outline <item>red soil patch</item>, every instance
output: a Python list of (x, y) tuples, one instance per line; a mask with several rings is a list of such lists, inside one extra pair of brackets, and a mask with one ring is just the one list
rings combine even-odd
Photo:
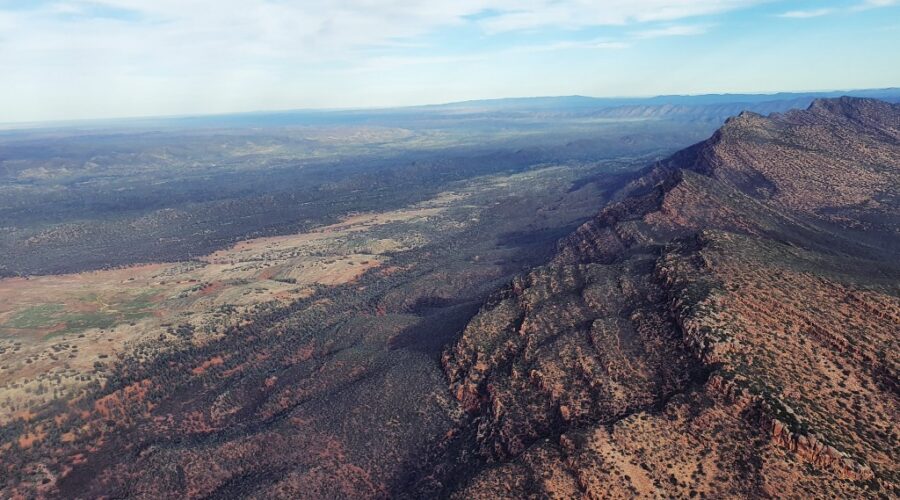
[(221, 365), (224, 363), (224, 359), (220, 356), (216, 356), (206, 361), (205, 361), (198, 366), (191, 370), (194, 375), (200, 375), (204, 373), (208, 368)]
[(259, 280), (269, 280), (273, 278), (281, 270), (277, 267), (274, 266), (263, 269), (259, 274), (258, 277)]
[(221, 290), (225, 288), (225, 283), (220, 281), (211, 283), (204, 287), (198, 292), (197, 297), (204, 297), (212, 294)]
[(23, 449), (27, 449), (31, 447), (36, 442), (40, 441), (46, 437), (46, 433), (41, 431), (39, 426), (34, 432), (25, 433), (19, 437), (17, 441), (19, 448)]
[(105, 419), (122, 418), (127, 418), (129, 414), (133, 414), (135, 408), (143, 404), (147, 409), (151, 409), (152, 404), (144, 401), (151, 384), (151, 380), (145, 379), (139, 382), (136, 382), (119, 390), (97, 400), (94, 405), (95, 410)]

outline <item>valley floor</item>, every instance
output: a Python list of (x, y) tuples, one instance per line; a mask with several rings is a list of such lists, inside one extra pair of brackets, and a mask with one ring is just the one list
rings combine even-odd
[[(402, 484), (413, 462), (426, 456), (430, 441), (442, 437), (461, 415), (449, 396), (438, 359), (441, 348), (457, 334), (492, 290), (552, 254), (556, 241), (591, 215), (608, 187), (591, 180), (598, 171), (633, 170), (642, 160), (548, 167), (510, 175), (497, 175), (466, 181), (432, 199), (395, 211), (359, 214), (305, 233), (249, 240), (192, 261), (62, 275), (4, 279), (0, 289), (0, 420), (4, 455), (17, 454), (4, 472), (17, 480), (7, 484), (6, 492), (66, 490), (90, 496), (101, 491), (135, 494), (151, 485), (127, 477), (164, 474), (160, 460), (177, 462), (181, 488), (196, 496), (241, 494), (273, 488), (325, 488), (318, 493), (355, 491), (362, 480), (376, 491), (388, 492)], [(271, 464), (250, 464), (259, 446), (272, 446), (273, 440), (288, 448)], [(140, 453), (133, 465), (112, 464), (120, 453)], [(296, 472), (279, 480), (264, 471), (288, 467)], [(219, 480), (213, 469), (232, 470)], [(210, 463), (212, 455), (229, 463)]]

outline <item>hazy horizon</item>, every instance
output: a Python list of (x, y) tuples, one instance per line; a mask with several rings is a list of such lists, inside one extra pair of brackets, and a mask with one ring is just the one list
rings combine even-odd
[(623, 95), (610, 96), (573, 94), (567, 95), (542, 95), (508, 96), (478, 98), (456, 101), (414, 103), (396, 106), (317, 107), (269, 109), (257, 109), (201, 113), (169, 114), (162, 115), (158, 114), (85, 118), (0, 122), (0, 130), (14, 130), (17, 126), (26, 128), (57, 125), (61, 126), (76, 125), (80, 123), (156, 120), (188, 118), (199, 118), (238, 115), (294, 113), (311, 113), (370, 112), (397, 110), (411, 108), (439, 107), (472, 103), (511, 100), (531, 100), (577, 98), (604, 100), (649, 100), (670, 97), (745, 96), (763, 97), (783, 95), (794, 96), (802, 96), (822, 94), (826, 95), (846, 93), (850, 94), (857, 93), (900, 89), (900, 84), (875, 88), (856, 88), (783, 91), (785, 90), (687, 94)]

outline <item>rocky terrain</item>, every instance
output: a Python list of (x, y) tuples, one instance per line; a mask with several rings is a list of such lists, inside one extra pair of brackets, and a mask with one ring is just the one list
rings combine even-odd
[(419, 488), (461, 498), (534, 497), (576, 498), (685, 497), (894, 497), (900, 494), (898, 359), (900, 319), (900, 106), (873, 100), (844, 98), (815, 101), (808, 109), (765, 117), (747, 112), (731, 119), (711, 138), (654, 165), (617, 195), (617, 199), (561, 243), (553, 261), (520, 277), (493, 296), (442, 358), (452, 393), (469, 416), (442, 452), (466, 466), (454, 466), (449, 458), (420, 480)]

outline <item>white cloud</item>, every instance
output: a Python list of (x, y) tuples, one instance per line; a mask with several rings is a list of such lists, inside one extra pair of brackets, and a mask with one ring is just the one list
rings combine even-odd
[(850, 9), (850, 10), (855, 11), (862, 11), (879, 8), (888, 7), (900, 4), (900, 0), (865, 0), (860, 3)]
[(873, 7), (885, 7), (895, 5), (899, 3), (898, 0), (866, 0), (862, 5)]
[(788, 18), (798, 18), (798, 19), (819, 17), (827, 15), (836, 11), (832, 8), (820, 8), (822, 9), (804, 10), (798, 10), (790, 11), (780, 14), (779, 13), (779, 17)]
[(637, 31), (632, 33), (632, 36), (639, 39), (644, 39), (674, 36), (694, 36), (706, 33), (710, 27), (709, 25), (671, 25), (663, 27)]
[(549, 0), (537, 3), (538, 7), (509, 11), (502, 15), (486, 19), (483, 25), (491, 32), (498, 32), (533, 29), (551, 26), (576, 29), (588, 26), (609, 25), (625, 25), (631, 23), (673, 21), (697, 16), (715, 14), (743, 8), (762, 3), (762, 0), (606, 0), (595, 1), (585, 0), (555, 2)]
[(523, 45), (506, 49), (452, 56), (425, 56), (415, 57), (381, 56), (370, 58), (355, 68), (350, 72), (377, 72), (388, 71), (403, 67), (412, 66), (456, 64), (471, 62), (487, 61), (493, 59), (513, 56), (521, 54), (532, 54), (538, 52), (548, 52), (566, 50), (616, 50), (628, 48), (630, 44), (626, 42), (603, 39), (593, 39), (591, 40), (566, 40), (533, 45)]
[(840, 12), (855, 12), (892, 6), (900, 4), (900, 0), (863, 0), (862, 2), (852, 6), (839, 9), (837, 8), (824, 8), (805, 10), (798, 10), (788, 11), (778, 15), (778, 17), (786, 18), (803, 19), (819, 17)]
[(576, 49), (591, 50), (615, 50), (627, 48), (631, 46), (629, 43), (621, 41), (614, 41), (602, 39), (597, 40), (577, 41), (565, 41), (552, 43), (543, 45), (527, 46), (517, 49), (522, 52), (550, 51)]

